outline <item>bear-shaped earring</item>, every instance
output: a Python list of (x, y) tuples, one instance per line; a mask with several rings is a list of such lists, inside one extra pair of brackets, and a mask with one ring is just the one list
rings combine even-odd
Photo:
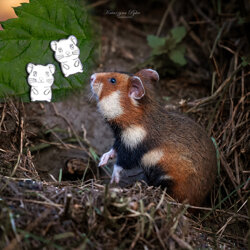
[(66, 78), (70, 75), (77, 73), (83, 72), (83, 67), (81, 62), (79, 58), (80, 52), (80, 50), (77, 45), (77, 39), (75, 36), (71, 35), (66, 39), (62, 39), (58, 41), (51, 41), (50, 45), (51, 49), (55, 52), (55, 58), (60, 64), (63, 73)]
[(46, 101), (51, 102), (52, 97), (52, 93), (51, 86), (53, 85), (54, 79), (55, 67), (53, 64), (49, 64), (45, 66), (43, 65), (35, 65), (31, 63), (30, 62), (27, 66), (27, 72), (29, 73), (28, 78), (28, 83), (31, 87), (30, 94), (31, 101)]

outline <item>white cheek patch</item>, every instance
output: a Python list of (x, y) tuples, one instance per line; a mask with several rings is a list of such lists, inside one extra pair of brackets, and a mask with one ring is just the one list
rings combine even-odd
[(73, 74), (80, 73), (84, 72), (83, 71), (83, 67), (81, 62), (79, 58), (80, 52), (80, 50), (77, 45), (77, 39), (75, 36), (71, 35), (66, 39), (62, 39), (58, 41), (51, 41), (50, 46), (51, 48), (54, 52), (55, 59), (60, 63), (61, 69), (65, 77), (67, 77)]
[(149, 168), (157, 165), (163, 156), (164, 154), (162, 150), (160, 149), (155, 149), (153, 150), (152, 150), (148, 152), (143, 156), (141, 161), (144, 166), (144, 167)]
[(101, 99), (98, 104), (98, 107), (103, 116), (109, 120), (114, 119), (118, 117), (124, 113), (120, 101), (120, 91), (116, 91), (111, 94)]
[(122, 142), (129, 148), (131, 148), (131, 149), (135, 147), (143, 141), (147, 134), (146, 130), (141, 126), (133, 125), (124, 130), (121, 135)]
[(101, 94), (103, 86), (103, 83), (99, 82), (101, 83), (94, 83), (92, 86), (91, 84), (92, 92), (99, 98)]

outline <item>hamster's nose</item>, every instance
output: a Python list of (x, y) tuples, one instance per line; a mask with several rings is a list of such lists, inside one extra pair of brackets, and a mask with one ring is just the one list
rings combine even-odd
[(66, 51), (66, 55), (70, 55), (70, 51)]

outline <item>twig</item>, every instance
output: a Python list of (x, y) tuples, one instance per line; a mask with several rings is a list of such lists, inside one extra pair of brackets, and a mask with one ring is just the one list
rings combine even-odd
[(99, 1), (98, 1), (94, 3), (90, 4), (85, 7), (88, 9), (95, 8), (104, 4), (105, 4), (111, 0), (101, 0)]
[[(24, 121), (23, 117), (21, 117), (21, 121), (19, 127), (20, 125), (20, 147), (18, 156), (17, 161), (11, 174), (10, 177), (13, 177), (19, 165), (20, 165), (21, 159), (23, 152), (23, 147), (24, 133), (24, 129), (23, 124), (24, 126)], [(7, 184), (8, 183), (5, 183), (0, 190), (0, 193), (4, 190)]]
[(224, 22), (221, 28), (220, 28), (215, 40), (209, 57), (211, 59), (212, 58), (217, 44), (221, 36), (226, 24), (226, 22)]
[(161, 20), (160, 24), (157, 31), (156, 36), (159, 36), (162, 30), (163, 26), (165, 22), (169, 12), (172, 6), (175, 1), (176, 0), (171, 0), (171, 1), (168, 5)]
[(19, 201), (19, 202), (21, 201), (31, 203), (40, 204), (42, 205), (55, 207), (59, 209), (61, 212), (61, 207), (63, 207), (63, 205), (49, 202), (35, 200), (23, 199), (11, 197), (4, 197), (4, 199), (8, 200)]
[(21, 158), (23, 151), (23, 147), (24, 131), (24, 126), (23, 128), (24, 123), (24, 119), (25, 118), (21, 117), (20, 128), (21, 132), (20, 133), (20, 149), (17, 162), (15, 165), (15, 166), (11, 174), (11, 177), (14, 176), (15, 173), (20, 163)]
[[(48, 210), (48, 209), (44, 211), (36, 220), (32, 222), (27, 226), (26, 231), (32, 231), (43, 219), (47, 217), (51, 210)], [(6, 250), (11, 250), (18, 249), (17, 244), (20, 244), (16, 238), (14, 238), (8, 245), (8, 246), (3, 249)], [(21, 235), (19, 236), (20, 240), (21, 241), (24, 236), (25, 235)]]
[(1, 133), (1, 129), (5, 116), (6, 103), (4, 103), (2, 114), (0, 124), (0, 135)]
[(65, 143), (63, 141), (53, 130), (49, 131), (56, 137), (63, 146), (67, 149), (69, 149), (68, 145)]
[(189, 32), (188, 34), (189, 34), (192, 39), (193, 39), (196, 44), (202, 48), (203, 52), (205, 52), (204, 49), (203, 45), (202, 47), (202, 42), (200, 38), (192, 31), (190, 27), (182, 15), (180, 18), (180, 21), (185, 27)]
[(49, 174), (49, 175), (54, 182), (58, 182), (55, 177), (51, 174)]
[(193, 249), (190, 244), (189, 244), (180, 238), (175, 234), (172, 234), (171, 236), (178, 244), (181, 248), (186, 249), (193, 250)]
[(190, 106), (195, 106), (186, 111), (188, 112), (187, 113), (193, 112), (196, 108), (203, 104), (207, 103), (218, 97), (219, 95), (224, 89), (231, 81), (234, 75), (236, 75), (241, 68), (243, 66), (239, 65), (235, 71), (225, 80), (224, 81), (214, 93), (210, 96), (204, 98), (198, 99), (193, 102), (190, 102), (186, 104)]
[[(50, 204), (54, 206), (55, 206), (59, 205), (55, 203), (48, 198), (42, 194), (41, 193), (37, 193), (37, 195), (45, 200)], [(58, 207), (60, 211), (62, 210), (60, 209), (62, 208)]]
[(164, 199), (166, 192), (166, 188), (165, 188), (162, 195), (160, 200), (156, 208), (156, 210), (158, 210), (163, 202), (164, 200)]
[(56, 115), (56, 116), (60, 117), (64, 119), (71, 129), (77, 140), (81, 148), (85, 150), (85, 148), (82, 143), (80, 139), (79, 138), (79, 137), (75, 131), (71, 123), (66, 117), (59, 113), (54, 103), (52, 103), (52, 106)]
[(66, 196), (66, 200), (63, 213), (63, 217), (66, 217), (64, 218), (68, 217), (69, 210), (72, 198), (72, 194), (70, 193), (69, 192)]
[(197, 5), (197, 4), (194, 0), (190, 0), (193, 6), (196, 10), (199, 15), (201, 16), (209, 23), (214, 27), (216, 27), (216, 24), (206, 15), (201, 10)]
[[(222, 235), (227, 226), (231, 221), (232, 219), (236, 217), (237, 214), (235, 214), (229, 218), (228, 219), (226, 223), (218, 230), (216, 234), (218, 235), (219, 233), (219, 237), (220, 239)], [(243, 208), (248, 201), (248, 199), (246, 199), (246, 200), (237, 211), (237, 213)]]
[(87, 138), (87, 131), (83, 123), (82, 122), (81, 126), (83, 133), (83, 139), (88, 145), (89, 147), (91, 145), (88, 139)]
[(130, 246), (129, 250), (135, 249), (133, 248), (135, 247), (137, 240), (138, 242), (138, 240), (140, 236), (140, 232), (139, 229), (135, 237)]

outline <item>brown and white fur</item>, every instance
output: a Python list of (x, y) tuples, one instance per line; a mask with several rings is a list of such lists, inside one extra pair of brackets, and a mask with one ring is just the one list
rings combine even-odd
[(134, 74), (130, 74), (113, 72), (105, 73), (96, 73), (91, 76), (91, 88), (97, 99), (98, 103), (98, 108), (101, 113), (114, 132), (115, 142), (111, 150), (102, 156), (99, 165), (102, 166), (106, 164), (110, 158), (118, 157), (112, 175), (111, 182), (119, 183), (121, 170), (126, 169), (130, 169), (138, 166), (142, 167), (148, 180), (148, 185), (167, 187), (168, 193), (181, 202), (186, 201), (190, 204), (195, 205), (201, 205), (204, 199), (212, 187), (216, 176), (216, 157), (214, 145), (202, 127), (188, 117), (178, 113), (168, 112), (158, 104), (154, 95), (153, 84), (159, 81), (159, 76), (156, 71), (149, 69), (144, 69)]

